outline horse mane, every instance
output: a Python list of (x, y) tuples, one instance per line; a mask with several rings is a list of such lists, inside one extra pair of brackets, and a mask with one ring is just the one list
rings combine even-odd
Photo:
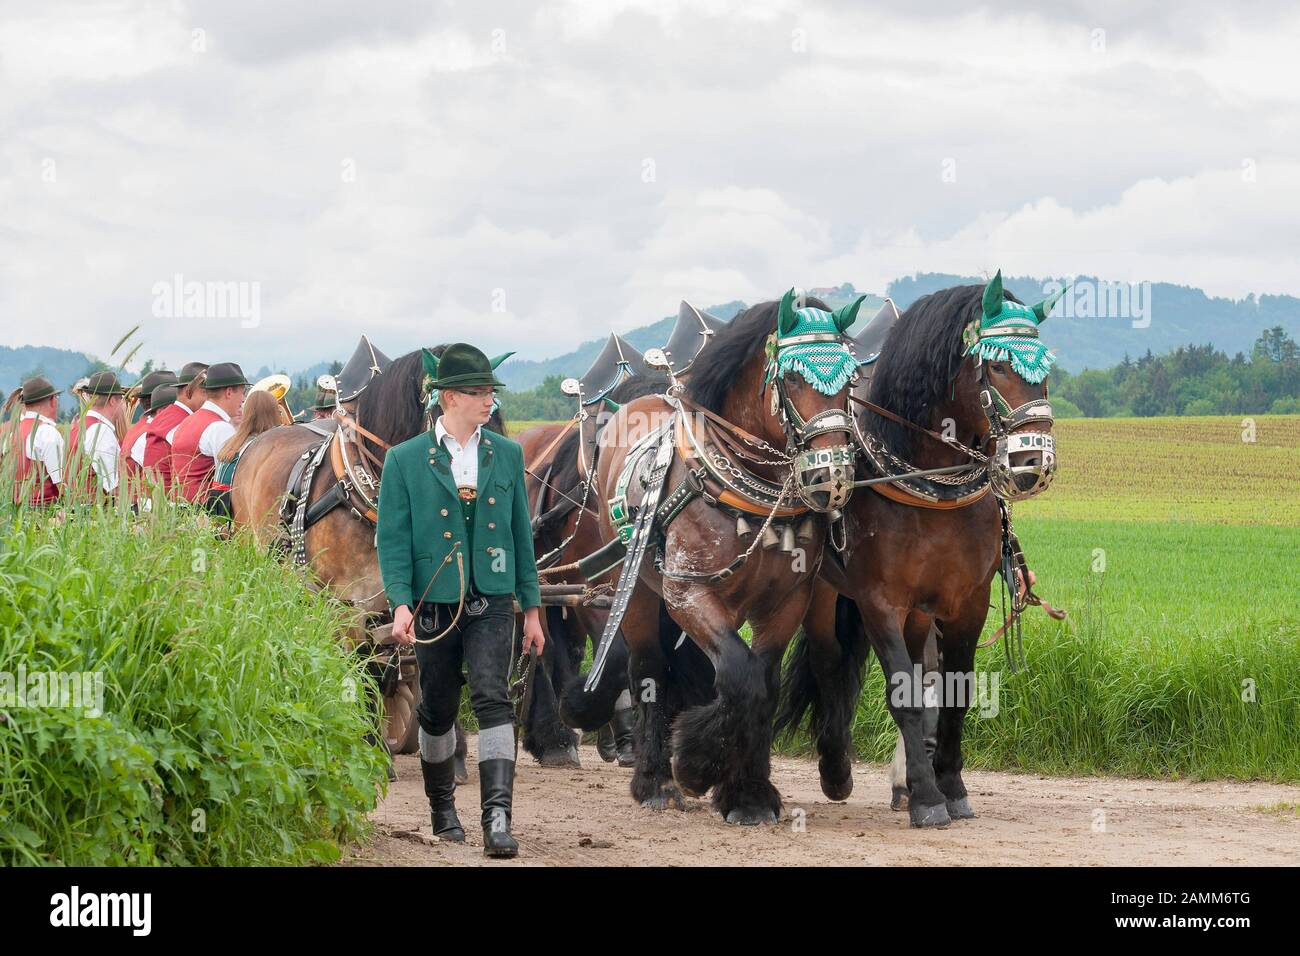
[[(357, 421), (361, 426), (374, 433), (392, 446), (414, 437), (425, 429), (425, 411), (419, 399), (424, 372), (422, 350), (418, 349), (393, 361), (389, 368), (375, 378), (361, 393), (357, 400)], [(501, 435), (506, 435), (506, 424), (498, 408), (484, 427)], [(436, 355), (441, 355), (448, 345), (442, 344), (429, 349)], [(440, 406), (434, 406), (433, 419), (443, 413)], [(383, 449), (372, 446), (372, 450), (382, 459)]]
[[(715, 335), (713, 340), (695, 361), (686, 384), (686, 393), (697, 405), (720, 414), (726, 397), (733, 389), (741, 369), (754, 353), (762, 348), (767, 335), (776, 330), (776, 321), (780, 302), (775, 300), (760, 303), (745, 309)], [(809, 297), (804, 301), (807, 307), (827, 309), (827, 305), (817, 298)]]
[[(870, 401), (917, 425), (928, 428), (933, 409), (945, 400), (965, 358), (962, 332), (967, 323), (979, 317), (984, 286), (975, 284), (954, 287), (923, 296), (904, 311), (891, 331), (876, 362), (869, 395)], [(920, 433), (865, 409), (864, 422), (868, 431), (882, 441), (893, 454), (906, 459), (914, 453)], [(1009, 292), (1007, 299), (1018, 302)]]
[[(567, 494), (580, 486), (583, 480), (578, 469), (577, 458), (580, 429), (575, 427), (568, 432), (557, 446), (551, 459), (554, 464), (549, 484)], [(668, 386), (667, 376), (660, 374), (641, 373), (626, 380), (614, 389), (610, 396), (612, 400), (622, 404), (645, 396), (664, 393)]]

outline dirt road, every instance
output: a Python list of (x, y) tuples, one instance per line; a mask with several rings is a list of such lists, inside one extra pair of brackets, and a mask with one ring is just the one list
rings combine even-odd
[(805, 865), (1143, 865), (1300, 864), (1300, 787), (1258, 783), (1192, 783), (1109, 778), (1050, 778), (1034, 775), (970, 771), (964, 775), (978, 819), (954, 822), (946, 831), (909, 829), (906, 813), (890, 812), (884, 765), (856, 765), (854, 793), (846, 803), (832, 803), (820, 792), (815, 762), (783, 758), (773, 760), (773, 780), (786, 804), (782, 820), (773, 827), (728, 827), (703, 799), (690, 801), (688, 812), (643, 810), (628, 795), (629, 770), (601, 762), (593, 747), (582, 747), (582, 769), (543, 769), (522, 753), (513, 816), (522, 854), (515, 862), (485, 861), (478, 829), (478, 784), (471, 741), (470, 781), (457, 792), (458, 809), (470, 838), (464, 846), (429, 842), (429, 817), (416, 756), (397, 757), (398, 780), (375, 812), (376, 836), (371, 845), (354, 848), (344, 862), (353, 865)]

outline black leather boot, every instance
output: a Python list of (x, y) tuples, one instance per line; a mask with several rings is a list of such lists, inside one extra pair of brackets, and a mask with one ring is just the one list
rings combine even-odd
[(597, 734), (596, 748), (601, 759), (607, 763), (614, 762), (618, 756), (618, 752), (613, 724), (613, 721), (600, 727)]
[(630, 767), (636, 765), (636, 753), (634, 735), (634, 728), (636, 716), (635, 708), (630, 707), (615, 711), (611, 724), (613, 731), (616, 748), (618, 765), (624, 767)]
[(513, 784), (515, 761), (507, 759), (494, 759), (479, 762), (484, 850), (485, 856), (497, 858), (515, 857), (518, 853), (518, 845), (510, 832)]
[(420, 760), (426, 795), (430, 801), (432, 834), (436, 837), (452, 842), (465, 842), (465, 833), (456, 813), (454, 798), (454, 756), (438, 763)]

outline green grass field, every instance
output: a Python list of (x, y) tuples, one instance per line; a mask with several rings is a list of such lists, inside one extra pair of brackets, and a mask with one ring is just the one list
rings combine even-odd
[[(1059, 475), (1046, 494), (1016, 507), (1014, 521), (1043, 598), (1071, 613), (1061, 624), (1032, 608), (1025, 617), (1024, 640), (1029, 672), (1010, 674), (1002, 646), (979, 651), (979, 669), (1000, 672), (1000, 707), (996, 717), (967, 717), (968, 765), (1047, 772), (1300, 780), (1300, 416), (1257, 416), (1251, 442), (1239, 418), (1088, 419), (1057, 422)], [(883, 675), (873, 668), (854, 729), (862, 757), (888, 759), (896, 731), (883, 706)], [(1000, 623), (992, 612), (986, 636)]]

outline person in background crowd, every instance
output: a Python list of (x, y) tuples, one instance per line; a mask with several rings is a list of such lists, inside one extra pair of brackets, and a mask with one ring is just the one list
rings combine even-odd
[(146, 430), (147, 437), (145, 450), (144, 467), (155, 471), (166, 492), (170, 493), (173, 479), (171, 453), (176, 428), (198, 407), (203, 378), (208, 366), (200, 362), (192, 362), (185, 365), (177, 381), (178, 396), (172, 403), (157, 414)]
[(175, 498), (192, 503), (206, 503), (215, 470), (216, 460), (221, 449), (236, 433), (235, 419), (239, 416), (249, 386), (240, 367), (234, 363), (219, 363), (208, 368), (203, 385), (204, 402), (198, 410), (184, 420), (176, 430), (172, 441), (171, 470)]
[[(330, 419), (334, 417), (334, 412), (337, 406), (337, 391), (322, 387), (319, 379), (315, 402), (312, 408), (312, 420)], [(321, 376), (322, 380), (328, 376)]]
[(123, 439), (121, 449), (124, 475), (127, 480), (136, 480), (143, 467), (147, 429), (154, 419), (154, 409), (152, 405), (153, 392), (161, 385), (175, 385), (176, 374), (167, 370), (157, 370), (148, 374), (128, 391), (128, 398), (134, 398), (140, 410), (139, 418), (127, 431)]
[(208, 502), (210, 510), (216, 514), (227, 519), (231, 518), (230, 489), (240, 457), (250, 444), (263, 433), (282, 424), (284, 420), (283, 410), (273, 395), (267, 391), (250, 391), (244, 402), (242, 420), (232, 436), (218, 449), (215, 474)]
[(65, 473), (71, 481), (83, 487), (89, 495), (116, 495), (119, 483), (118, 462), (122, 440), (125, 436), (124, 391), (113, 371), (100, 371), (90, 376), (81, 391), (92, 403), (83, 415), (74, 420), (70, 429)]
[(60, 392), (46, 378), (38, 376), (23, 383), (20, 395), (23, 411), (18, 427), (11, 436), (11, 454), (14, 460), (14, 481), (13, 500), (15, 504), (48, 505), (59, 499), (62, 490), (64, 455), (64, 440), (55, 423)]

